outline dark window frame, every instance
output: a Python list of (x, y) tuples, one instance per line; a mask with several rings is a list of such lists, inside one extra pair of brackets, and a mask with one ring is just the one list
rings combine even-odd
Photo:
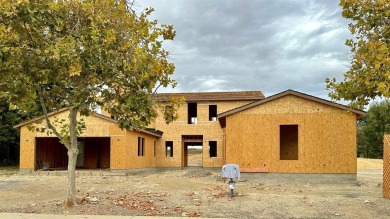
[[(213, 121), (213, 118), (217, 118), (217, 105), (209, 105), (209, 121)], [(214, 121), (216, 121), (215, 119)]]
[(218, 148), (217, 144), (218, 145), (217, 141), (209, 141), (209, 157), (218, 157)]
[[(197, 103), (195, 102), (191, 102), (187, 104), (188, 120), (188, 124), (197, 124)], [(196, 122), (192, 121), (192, 118), (196, 118)]]
[(153, 149), (154, 157), (156, 157), (156, 140), (154, 140), (154, 144)]
[(173, 141), (165, 141), (165, 153), (166, 157), (173, 157)]
[(138, 156), (145, 156), (145, 138), (143, 137), (138, 137)]

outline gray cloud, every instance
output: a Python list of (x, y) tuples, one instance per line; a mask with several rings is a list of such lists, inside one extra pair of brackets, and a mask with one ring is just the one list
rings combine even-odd
[(248, 0), (244, 1), (224, 0), (215, 0), (211, 1), (203, 0), (146, 0), (137, 2), (139, 10), (144, 7), (150, 6), (156, 9), (152, 17), (161, 23), (173, 25), (177, 32), (177, 36), (174, 41), (165, 44), (166, 48), (173, 51), (171, 59), (176, 64), (176, 71), (174, 77), (178, 82), (178, 88), (159, 90), (163, 92), (187, 92), (210, 91), (247, 90), (262, 90), (267, 96), (291, 88), (299, 91), (326, 98), (327, 94), (324, 81), (326, 77), (342, 78), (342, 73), (346, 71), (348, 62), (348, 49), (344, 44), (345, 39), (350, 38), (348, 27), (348, 21), (341, 17), (341, 9), (338, 5), (338, 1), (288, 1), (280, 0), (268, 1)]

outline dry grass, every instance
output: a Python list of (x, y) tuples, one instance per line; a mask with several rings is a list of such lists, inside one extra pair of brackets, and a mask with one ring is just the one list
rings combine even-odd
[(383, 159), (372, 159), (362, 158), (358, 158), (357, 161), (357, 169), (383, 169)]

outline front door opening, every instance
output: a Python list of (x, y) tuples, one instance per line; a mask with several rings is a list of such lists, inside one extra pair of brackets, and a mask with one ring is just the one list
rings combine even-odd
[(202, 153), (203, 155), (203, 149), (202, 142), (188, 142), (184, 143), (184, 149), (186, 157), (187, 162), (185, 166), (192, 167), (201, 167), (203, 163), (203, 158)]
[(203, 165), (203, 136), (201, 135), (183, 135), (182, 138), (183, 145), (182, 162), (182, 166), (185, 167), (202, 167)]

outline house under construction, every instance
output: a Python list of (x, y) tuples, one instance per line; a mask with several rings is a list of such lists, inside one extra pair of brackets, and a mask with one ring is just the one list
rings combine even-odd
[[(365, 112), (296, 91), (288, 90), (266, 98), (260, 91), (182, 93), (167, 93), (154, 95), (155, 100), (163, 103), (170, 97), (184, 97), (187, 102), (178, 109), (179, 118), (168, 125), (161, 113), (149, 129), (140, 131), (122, 130), (117, 126), (117, 121), (104, 114), (95, 114), (85, 118), (86, 130), (79, 139), (81, 149), (77, 162), (77, 168), (95, 169), (128, 170), (161, 167), (188, 167), (189, 149), (194, 148), (202, 149), (202, 167), (220, 167), (228, 162), (238, 164), (243, 172), (296, 173), (333, 173), (356, 174), (356, 120), (365, 116)], [(21, 129), (20, 148), (20, 170), (35, 170), (46, 164), (50, 168), (65, 168), (67, 164), (66, 148), (53, 136), (47, 136), (46, 133), (30, 132), (27, 125), (44, 119), (41, 117), (15, 126)], [(68, 111), (64, 109), (49, 115), (53, 120), (68, 117)]]

